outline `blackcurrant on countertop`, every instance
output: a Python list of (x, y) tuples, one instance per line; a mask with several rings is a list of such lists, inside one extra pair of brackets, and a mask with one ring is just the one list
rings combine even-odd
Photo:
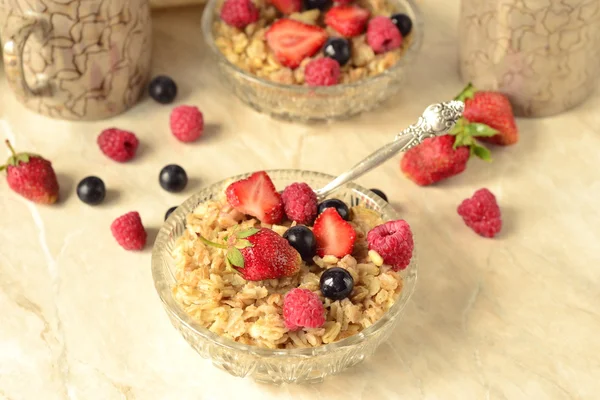
[[(380, 189), (413, 228), (419, 265), (417, 288), (396, 330), (371, 358), (319, 385), (274, 387), (232, 377), (199, 356), (170, 324), (152, 283), (149, 251), (169, 207), (175, 207), (203, 186), (237, 174), (263, 169), (296, 168), (339, 174), (382, 145), (417, 118), (428, 104), (452, 99), (464, 86), (457, 73), (457, 21), (459, 1), (421, 0), (426, 32), (421, 54), (399, 94), (378, 109), (350, 120), (320, 125), (300, 125), (276, 121), (245, 106), (224, 87), (199, 31), (201, 7), (154, 12), (154, 58), (152, 76), (167, 75), (178, 84), (174, 102), (163, 106), (147, 94), (131, 111), (110, 120), (85, 123), (52, 120), (27, 111), (13, 98), (0, 67), (0, 138), (9, 138), (16, 148), (38, 153), (51, 160), (61, 187), (59, 202), (53, 206), (37, 206), (18, 196), (0, 179), (0, 399), (51, 400), (81, 399), (90, 400), (266, 400), (533, 399), (598, 399), (600, 355), (598, 297), (600, 282), (600, 215), (597, 208), (600, 191), (597, 163), (600, 140), (600, 94), (573, 110), (549, 119), (518, 119), (521, 138), (515, 146), (492, 148), (492, 163), (471, 159), (466, 172), (431, 187), (419, 187), (401, 174), (398, 156), (359, 179), (361, 186)], [(484, 186), (495, 194), (502, 211), (503, 229), (495, 239), (481, 238), (465, 225), (456, 209), (462, 201)], [(186, 145), (169, 134), (169, 113), (173, 107), (185, 104), (198, 106), (204, 115), (205, 133), (198, 141)], [(146, 250), (127, 253), (112, 238), (109, 225), (116, 217), (137, 210), (148, 231)], [(140, 141), (134, 159), (119, 164), (100, 153), (95, 141), (101, 130), (114, 127), (134, 132)], [(87, 176), (98, 176), (106, 187), (102, 203), (90, 207), (77, 197), (77, 184)], [(187, 174), (187, 186), (175, 194), (162, 189), (157, 175), (168, 164), (179, 164)]]

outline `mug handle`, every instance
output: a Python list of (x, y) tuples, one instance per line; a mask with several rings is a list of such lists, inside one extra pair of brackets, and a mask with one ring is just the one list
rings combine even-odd
[(42, 38), (44, 37), (48, 27), (47, 21), (39, 14), (35, 13), (28, 13), (22, 17), (22, 24), (12, 29), (8, 28), (7, 40), (3, 45), (3, 53), (5, 74), (10, 85), (18, 97), (25, 99), (33, 97), (49, 95), (50, 91), (50, 85), (45, 82), (34, 88), (29, 85), (26, 80), (23, 62), (23, 52), (27, 41), (33, 34), (38, 35)]

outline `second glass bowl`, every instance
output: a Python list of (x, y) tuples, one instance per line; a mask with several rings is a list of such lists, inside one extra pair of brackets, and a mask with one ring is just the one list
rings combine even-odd
[(406, 71), (413, 61), (421, 46), (423, 31), (422, 19), (418, 8), (413, 0), (389, 0), (397, 11), (407, 14), (413, 21), (410, 44), (399, 61), (388, 69), (377, 75), (363, 79), (354, 83), (322, 87), (311, 87), (298, 85), (282, 84), (260, 78), (240, 68), (228, 61), (221, 51), (216, 47), (213, 29), (213, 24), (219, 17), (217, 6), (220, 0), (209, 0), (204, 10), (202, 18), (202, 29), (205, 40), (217, 61), (220, 77), (232, 92), (245, 103), (259, 111), (281, 119), (304, 122), (321, 121), (346, 118), (373, 109), (400, 89)]
[[(277, 384), (284, 383), (320, 382), (328, 375), (334, 374), (356, 364), (375, 352), (376, 348), (390, 336), (399, 320), (400, 315), (414, 291), (417, 277), (417, 268), (415, 252), (409, 266), (400, 273), (403, 278), (403, 289), (400, 296), (383, 317), (367, 328), (357, 334), (333, 343), (307, 349), (274, 350), (241, 344), (213, 333), (193, 320), (174, 299), (172, 290), (175, 284), (175, 265), (171, 252), (178, 238), (185, 230), (186, 216), (200, 204), (221, 195), (226, 187), (232, 182), (250, 176), (245, 174), (216, 183), (202, 190), (187, 200), (172, 213), (160, 230), (152, 251), (152, 272), (155, 286), (171, 322), (193, 348), (203, 357), (211, 360), (214, 365), (238, 377), (250, 376), (258, 381)], [(384, 220), (393, 220), (401, 218), (393, 207), (372, 192), (353, 183), (349, 183), (334, 193), (335, 197), (351, 205), (360, 204), (381, 213)], [(305, 182), (314, 188), (320, 188), (335, 177), (325, 174), (300, 170), (274, 170), (267, 172), (278, 190), (282, 190), (293, 182)]]

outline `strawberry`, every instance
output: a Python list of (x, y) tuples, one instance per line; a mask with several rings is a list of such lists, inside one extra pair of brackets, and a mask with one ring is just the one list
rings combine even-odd
[(276, 279), (293, 275), (298, 272), (301, 264), (301, 256), (283, 237), (268, 228), (251, 228), (245, 231), (237, 232), (233, 237), (229, 238), (227, 244), (221, 244), (210, 241), (199, 235), (199, 240), (207, 245), (227, 250), (226, 261), (228, 268), (237, 270), (245, 280), (258, 281), (269, 279)]
[(338, 5), (331, 8), (325, 15), (325, 23), (345, 37), (351, 37), (359, 35), (363, 33), (370, 15), (369, 11), (360, 7), (351, 5)]
[(316, 26), (307, 24), (291, 19), (283, 18), (272, 24), (266, 33), (267, 44), (279, 62), (283, 65), (290, 68), (297, 68), (305, 58), (312, 56), (320, 50), (327, 38), (327, 34), (324, 29)]
[(314, 223), (313, 232), (315, 236), (317, 244), (317, 254), (321, 257), (328, 255), (332, 255), (340, 258), (352, 252), (356, 237), (356, 233), (352, 226), (339, 215), (335, 208), (331, 207), (324, 210), (318, 217)]
[(487, 135), (479, 138), (484, 141), (500, 145), (510, 145), (516, 143), (519, 139), (518, 131), (510, 102), (507, 97), (498, 92), (486, 91), (477, 91), (470, 82), (467, 86), (456, 99), (465, 102), (465, 109), (463, 113), (463, 118), (469, 122), (482, 124), (495, 131), (494, 135)]
[(7, 139), (6, 143), (12, 154), (5, 165), (0, 166), (0, 171), (6, 169), (7, 173), (7, 180), (9, 187), (17, 193), (31, 201), (41, 204), (52, 204), (57, 201), (59, 192), (59, 187), (56, 175), (52, 167), (51, 162), (38, 155), (27, 153), (16, 153)]
[(302, 7), (302, 0), (270, 0), (271, 4), (273, 4), (281, 13), (286, 14), (291, 14), (295, 12), (299, 12)]
[(228, 186), (226, 190), (227, 199), (230, 205), (239, 211), (257, 218), (264, 223), (273, 224), (278, 223), (282, 220), (284, 213), (283, 203), (280, 195), (276, 190), (274, 185), (267, 173), (263, 171), (259, 171), (254, 173), (248, 178), (233, 183)]

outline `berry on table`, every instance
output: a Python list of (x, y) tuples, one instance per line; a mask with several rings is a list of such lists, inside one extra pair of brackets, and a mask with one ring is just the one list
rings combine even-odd
[(182, 142), (192, 142), (198, 139), (202, 135), (204, 127), (203, 114), (197, 107), (193, 106), (182, 105), (174, 108), (171, 113), (170, 118), (170, 126), (172, 134), (179, 140)]
[(335, 208), (330, 208), (324, 210), (317, 218), (314, 225), (313, 230), (317, 243), (317, 255), (323, 257), (326, 255), (332, 255), (339, 258), (344, 257), (352, 252), (356, 237), (356, 233), (352, 225), (343, 219)]
[(159, 182), (162, 188), (169, 192), (181, 192), (186, 186), (188, 182), (188, 178), (186, 173), (184, 169), (180, 166), (175, 164), (171, 164), (162, 168), (159, 175)]
[(323, 272), (320, 279), (320, 288), (322, 295), (332, 300), (341, 300), (349, 296), (353, 289), (354, 285), (354, 281), (352, 275), (345, 269), (338, 267), (334, 267)]
[(307, 227), (303, 225), (297, 225), (290, 228), (282, 236), (287, 240), (292, 247), (296, 249), (304, 261), (311, 262), (316, 253), (317, 243), (313, 232)]
[(329, 38), (325, 44), (323, 52), (325, 56), (333, 59), (338, 62), (340, 66), (345, 65), (349, 60), (351, 56), (351, 50), (350, 45), (348, 40), (344, 38)]
[(402, 220), (397, 220), (393, 221), (389, 221), (370, 230), (367, 235), (368, 248), (377, 252), (383, 259), (386, 264), (391, 266), (394, 271), (404, 270), (410, 263), (414, 247), (413, 236), (409, 224)]
[(305, 58), (313, 56), (321, 49), (327, 38), (327, 34), (323, 28), (287, 18), (282, 18), (273, 23), (268, 29), (265, 35), (268, 46), (274, 54), (275, 58), (283, 65), (292, 69), (298, 67)]
[(129, 212), (119, 217), (112, 222), (111, 227), (111, 231), (113, 236), (121, 247), (122, 247), (126, 250), (140, 250), (144, 248), (147, 238), (147, 234), (141, 220), (140, 216), (138, 212)]
[(369, 190), (376, 194), (380, 197), (385, 201), (386, 201), (387, 203), (388, 199), (385, 193), (378, 189), (373, 188)]
[(177, 207), (178, 206), (174, 206), (170, 208), (166, 211), (164, 218), (165, 222), (171, 214)]
[(303, 328), (320, 328), (325, 322), (325, 310), (319, 296), (307, 289), (295, 288), (288, 292), (284, 298), (283, 315), (286, 328), (293, 331)]
[(251, 0), (226, 0), (221, 8), (220, 17), (226, 24), (241, 29), (252, 23), (257, 21), (259, 17), (259, 11)]
[(229, 204), (237, 210), (245, 214), (253, 216), (257, 218), (262, 222), (270, 224), (275, 224), (281, 222), (284, 214), (283, 202), (272, 181), (265, 171), (260, 171), (253, 173), (250, 177), (232, 183), (226, 189), (226, 196)]
[(313, 60), (308, 63), (305, 68), (305, 74), (304, 78), (307, 85), (310, 86), (329, 86), (336, 85), (339, 80), (341, 72), (339, 63), (333, 59), (328, 57), (325, 57)]
[(290, 220), (295, 221), (300, 224), (311, 224), (314, 220), (317, 214), (317, 197), (315, 193), (307, 183), (293, 183), (285, 188), (281, 195), (284, 207), (285, 214)]
[(350, 215), (348, 206), (341, 200), (337, 199), (327, 199), (319, 204), (318, 209), (318, 214), (322, 213), (328, 208), (335, 208), (339, 215), (345, 220), (349, 220)]
[(106, 193), (105, 185), (103, 181), (99, 178), (95, 176), (88, 176), (80, 181), (78, 185), (76, 190), (78, 198), (83, 202), (90, 205), (95, 205), (99, 204), (104, 200)]
[(412, 28), (412, 21), (408, 15), (402, 13), (391, 15), (391, 21), (397, 28), (403, 37), (405, 37), (411, 32)]
[(501, 213), (495, 197), (488, 189), (483, 188), (476, 191), (471, 198), (465, 199), (459, 206), (457, 210), (458, 214), (462, 217), (466, 225), (478, 234), (484, 237), (493, 238), (496, 234), (500, 232), (502, 226)]
[(373, 50), (377, 54), (383, 53), (400, 47), (402, 43), (402, 36), (397, 28), (389, 18), (382, 16), (378, 16), (371, 19), (368, 24), (366, 38), (367, 43)]
[(313, 9), (325, 10), (327, 8), (331, 5), (331, 0), (304, 0), (304, 4), (306, 9), (308, 10)]
[(108, 157), (117, 162), (126, 162), (134, 157), (139, 144), (139, 141), (134, 133), (116, 128), (109, 128), (101, 132), (97, 139), (97, 143), (101, 151)]
[(177, 88), (176, 84), (173, 79), (167, 76), (161, 75), (156, 77), (149, 83), (149, 95), (156, 101), (162, 104), (167, 104), (171, 103), (175, 99), (177, 92)]
[(351, 37), (359, 35), (363, 33), (370, 15), (369, 11), (360, 7), (352, 5), (337, 5), (328, 10), (325, 16), (325, 23), (339, 33), (345, 37)]
[(4, 141), (12, 154), (8, 159), (5, 165), (0, 165), (0, 171), (6, 169), (8, 186), (14, 191), (25, 198), (36, 203), (43, 204), (52, 204), (57, 201), (59, 193), (59, 186), (56, 175), (52, 167), (51, 162), (38, 155), (27, 153), (16, 153), (8, 140)]

